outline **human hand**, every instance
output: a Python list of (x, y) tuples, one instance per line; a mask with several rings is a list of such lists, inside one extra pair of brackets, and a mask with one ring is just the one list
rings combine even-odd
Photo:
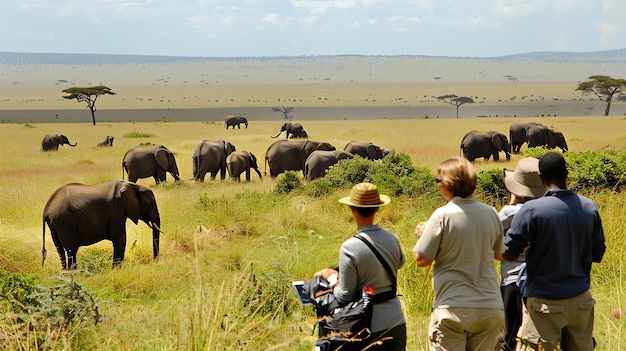
[(337, 276), (338, 275), (338, 271), (335, 270), (330, 268), (325, 268), (315, 273), (314, 276), (318, 276), (328, 281), (330, 276), (335, 275)]
[(417, 235), (418, 239), (420, 238), (423, 232), (426, 225), (426, 222), (419, 222), (415, 229), (415, 234)]

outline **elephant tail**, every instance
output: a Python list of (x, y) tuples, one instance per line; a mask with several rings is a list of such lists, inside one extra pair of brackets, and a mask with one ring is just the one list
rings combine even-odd
[(46, 219), (47, 218), (43, 217), (42, 224), (42, 266), (43, 266), (47, 255), (47, 251), (46, 250), (45, 245)]

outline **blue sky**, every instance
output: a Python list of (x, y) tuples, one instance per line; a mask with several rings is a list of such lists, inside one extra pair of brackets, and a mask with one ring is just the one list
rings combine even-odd
[(241, 56), (302, 56), (358, 54), (363, 55), (407, 55), (488, 57), (539, 51), (600, 51), (626, 47), (626, 0), (620, 0), (316, 0), (148, 0), (140, 1), (118, 0), (45, 0), (35, 1), (7, 0), (0, 3), (1, 22), (0, 51), (59, 53), (91, 53), (218, 57)]

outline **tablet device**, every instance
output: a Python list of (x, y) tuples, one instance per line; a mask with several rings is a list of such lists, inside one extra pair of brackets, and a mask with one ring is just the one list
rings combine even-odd
[(304, 290), (304, 282), (302, 281), (293, 281), (292, 284), (301, 302), (304, 306), (308, 306), (312, 304), (308, 297), (306, 292)]

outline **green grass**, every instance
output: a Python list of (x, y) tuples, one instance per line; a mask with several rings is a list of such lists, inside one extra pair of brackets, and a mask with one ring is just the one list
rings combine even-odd
[[(122, 178), (121, 161), (126, 150), (137, 145), (137, 138), (118, 137), (141, 130), (156, 144), (163, 144), (175, 153), (182, 181), (174, 184), (170, 175), (166, 183), (156, 186), (151, 178), (138, 181), (154, 190), (162, 219), (161, 257), (152, 261), (150, 228), (127, 221), (128, 242), (125, 261), (121, 269), (111, 269), (112, 247), (108, 240), (78, 250), (79, 271), (74, 279), (95, 296), (103, 319), (96, 325), (84, 323), (68, 333), (57, 335), (52, 350), (309, 350), (313, 348), (312, 326), (315, 320), (312, 308), (300, 306), (289, 282), (308, 279), (318, 269), (336, 264), (341, 243), (355, 232), (349, 211), (335, 201), (349, 192), (348, 188), (312, 196), (309, 186), (283, 194), (273, 191), (278, 180), (252, 178), (251, 182), (236, 183), (230, 180), (199, 183), (191, 181), (192, 151), (201, 140), (229, 139), (240, 150), (250, 150), (258, 157), (261, 170), (264, 154), (282, 122), (254, 121), (247, 130), (226, 131), (221, 123), (114, 123), (96, 127), (86, 123), (60, 124), (0, 125), (4, 137), (0, 159), (0, 193), (6, 197), (0, 204), (0, 267), (6, 271), (30, 273), (42, 278), (61, 275), (59, 261), (47, 229), (46, 243), (48, 258), (41, 267), (41, 214), (47, 198), (61, 185), (72, 182), (93, 183)], [(428, 119), (368, 121), (365, 127), (361, 121), (302, 121), (310, 135), (341, 148), (350, 140), (369, 141), (408, 155), (415, 165), (433, 170), (440, 161), (459, 154), (459, 141), (470, 129), (507, 131), (511, 118), (478, 118), (455, 120)], [(429, 272), (414, 265), (411, 250), (415, 243), (414, 226), (442, 204), (444, 199), (427, 196), (412, 197), (399, 195), (379, 213), (379, 223), (397, 234), (408, 260), (399, 273), (398, 288), (407, 318), (409, 350), (427, 350), (427, 328), (433, 293)], [(608, 317), (611, 310), (624, 307), (624, 264), (626, 195), (604, 192), (590, 195), (600, 206), (608, 247), (603, 263), (593, 265), (592, 291), (597, 301), (595, 333), (601, 350), (625, 349), (624, 320)], [(536, 120), (564, 132), (572, 152), (594, 151), (609, 143), (618, 151), (626, 145), (624, 118), (586, 118), (562, 117)], [(48, 132), (62, 133), (78, 143), (78, 147), (60, 147), (59, 152), (43, 153), (39, 151), (41, 139)], [(519, 155), (510, 161), (494, 162), (475, 161), (475, 168), (482, 170), (494, 167), (514, 169)], [(106, 135), (116, 136), (114, 148), (99, 148), (95, 146)], [(36, 349), (22, 339), (14, 349)], [(10, 329), (1, 328), (0, 337), (10, 335)]]

